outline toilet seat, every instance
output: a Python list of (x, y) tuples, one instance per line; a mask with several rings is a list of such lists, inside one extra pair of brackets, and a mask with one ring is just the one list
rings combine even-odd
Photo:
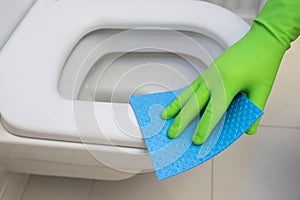
[[(37, 1), (6, 44), (0, 54), (0, 110), (2, 123), (9, 132), (22, 137), (101, 144), (145, 148), (138, 126), (132, 129), (130, 135), (124, 134), (114, 121), (113, 105), (121, 110), (128, 110), (132, 115), (134, 121), (135, 119), (130, 104), (80, 101), (74, 101), (63, 98), (58, 92), (57, 86), (64, 63), (75, 45), (83, 36), (95, 30), (108, 28), (131, 29), (146, 27), (157, 27), (175, 30), (193, 31), (206, 35), (227, 47), (231, 46), (248, 31), (249, 27), (245, 22), (230, 12), (226, 10), (208, 3), (195, 1), (181, 2), (156, 1), (147, 3), (142, 1), (113, 1), (105, 2), (94, 0), (88, 3), (81, 0), (76, 1), (68, 0), (61, 1), (53, 0)], [(83, 115), (91, 108), (95, 113), (95, 119), (101, 126), (101, 132), (88, 125), (84, 127), (84, 139), (80, 136), (76, 122), (76, 114)], [(79, 113), (74, 114), (74, 105)]]

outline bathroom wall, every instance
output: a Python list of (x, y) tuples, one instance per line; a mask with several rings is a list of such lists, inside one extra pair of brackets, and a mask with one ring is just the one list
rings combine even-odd
[(266, 1), (267, 0), (203, 0), (205, 1), (213, 3), (219, 5), (232, 11), (241, 17), (245, 20), (250, 24), (252, 23), (252, 21), (255, 17)]

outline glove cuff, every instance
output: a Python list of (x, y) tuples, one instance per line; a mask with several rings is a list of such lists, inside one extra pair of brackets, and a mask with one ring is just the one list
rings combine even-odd
[(284, 43), (280, 42), (272, 32), (262, 24), (257, 22), (254, 22), (250, 30), (246, 35), (245, 37), (248, 41), (252, 41), (247, 45), (255, 46), (255, 47), (259, 52), (264, 53), (267, 55), (271, 53), (275, 56), (275, 55), (278, 57), (282, 57), (287, 49), (290, 47), (290, 43)]
[(298, 37), (300, 33), (300, 0), (268, 0), (267, 2), (257, 17), (254, 21), (254, 26), (258, 25), (263, 27), (280, 43), (287, 49), (290, 47), (290, 43)]

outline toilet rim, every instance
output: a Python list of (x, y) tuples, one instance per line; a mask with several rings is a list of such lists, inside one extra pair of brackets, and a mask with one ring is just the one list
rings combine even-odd
[[(95, 114), (95, 121), (104, 125), (101, 130), (90, 127), (83, 127), (85, 134), (83, 139), (78, 132), (78, 125), (74, 116), (74, 101), (63, 98), (58, 92), (57, 87), (64, 63), (75, 44), (85, 35), (95, 30), (110, 28), (129, 29), (144, 27), (158, 27), (176, 30), (194, 31), (206, 35), (227, 47), (239, 40), (249, 29), (249, 25), (241, 19), (229, 11), (209, 3), (197, 1), (176, 2), (166, 1), (161, 2), (119, 1), (104, 2), (95, 0), (91, 0), (88, 4), (82, 0), (74, 1), (70, 0), (58, 1), (43, 0), (37, 1), (6, 44), (0, 54), (0, 111), (2, 118), (2, 122), (10, 133), (25, 137), (70, 141), (145, 148), (139, 128), (134, 129), (130, 136), (123, 133), (113, 121), (113, 115), (112, 104), (123, 110), (128, 110), (135, 120), (130, 104), (76, 101), (76, 104), (83, 113), (92, 109)], [(209, 18), (211, 20), (200, 20)]]

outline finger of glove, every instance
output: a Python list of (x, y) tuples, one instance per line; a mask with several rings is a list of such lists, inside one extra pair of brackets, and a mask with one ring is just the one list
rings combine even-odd
[[(251, 91), (248, 95), (248, 98), (259, 108), (262, 110), (263, 110), (266, 104), (267, 100), (269, 96), (269, 92), (262, 91), (256, 90), (255, 92), (251, 93)], [(249, 135), (251, 135), (255, 134), (258, 128), (258, 126), (260, 122), (261, 118), (260, 118), (245, 132)]]
[(200, 145), (204, 143), (207, 139), (216, 125), (222, 117), (226, 110), (226, 107), (222, 105), (215, 105), (215, 108), (212, 102), (212, 100), (210, 100), (198, 124), (195, 132), (193, 136), (193, 143), (196, 145)]
[(163, 110), (161, 114), (161, 118), (166, 120), (169, 119), (173, 118), (176, 114), (178, 114), (181, 109), (186, 103), (189, 99), (195, 92), (203, 82), (203, 80), (201, 76), (199, 76), (192, 84), (183, 91), (181, 93), (174, 101)]
[(200, 86), (194, 94), (190, 96), (189, 100), (188, 101), (181, 110), (169, 128), (168, 132), (168, 136), (171, 138), (175, 138), (179, 136), (186, 128), (191, 122), (200, 112), (206, 105), (209, 99), (209, 92), (205, 84), (201, 84)]

